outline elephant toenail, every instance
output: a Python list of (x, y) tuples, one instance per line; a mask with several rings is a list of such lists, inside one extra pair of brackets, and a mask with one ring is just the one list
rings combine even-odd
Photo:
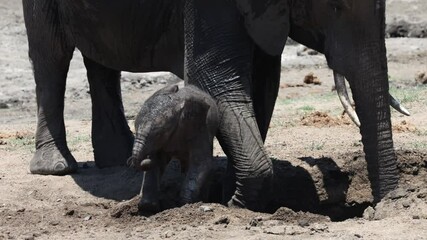
[(67, 166), (63, 163), (62, 162), (58, 162), (60, 163), (55, 164), (54, 170), (57, 171), (61, 171), (65, 170)]

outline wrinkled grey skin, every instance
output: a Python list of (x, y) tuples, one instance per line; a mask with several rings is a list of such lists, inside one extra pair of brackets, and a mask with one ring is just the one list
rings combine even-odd
[(141, 191), (142, 198), (139, 204), (139, 210), (146, 212), (158, 212), (160, 208), (158, 195), (160, 180), (164, 170), (172, 157), (180, 160), (181, 166), (186, 175), (180, 194), (180, 203), (184, 204), (198, 201), (200, 190), (206, 179), (212, 164), (213, 139), (218, 128), (219, 118), (216, 103), (209, 95), (193, 86), (189, 86), (179, 89), (177, 85), (173, 85), (162, 88), (146, 100), (138, 114), (135, 123), (136, 134), (132, 157), (128, 160), (128, 164), (138, 169), (145, 171), (143, 185)]
[(79, 48), (85, 58), (93, 105), (93, 118), (92, 139), (97, 167), (104, 167), (123, 164), (130, 155), (133, 138), (124, 117), (119, 84), (120, 70), (137, 71), (171, 71), (210, 94), (217, 102), (220, 115), (220, 125), (217, 137), (235, 172), (236, 188), (230, 204), (261, 211), (263, 206), (262, 196), (268, 196), (269, 181), (273, 173), (271, 163), (263, 146), (272, 114), (280, 80), (280, 56), (288, 36), (305, 45), (325, 54), (329, 67), (347, 78), (350, 84), (361, 124), (360, 130), (374, 198), (376, 202), (396, 186), (398, 180), (397, 163), (393, 145), (390, 116), (385, 41), (384, 37), (385, 21), (385, 0), (153, 0), (66, 0), (23, 0), (25, 19), (29, 41), (30, 57), (34, 66), (34, 74), (37, 86), (38, 120), (36, 139), (36, 152), (30, 166), (31, 173), (48, 174), (67, 174), (76, 170), (76, 163), (66, 144), (63, 117), (63, 101), (67, 71), (74, 48)]

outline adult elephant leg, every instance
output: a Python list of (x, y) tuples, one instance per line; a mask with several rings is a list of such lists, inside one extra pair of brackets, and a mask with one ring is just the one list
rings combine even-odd
[(254, 52), (253, 71), (252, 75), (253, 87), (253, 102), (256, 119), (263, 141), (265, 141), (270, 123), (279, 89), (280, 83), (281, 61), (281, 56), (271, 56), (262, 51), (259, 47), (256, 47)]
[[(263, 141), (265, 141), (269, 127), (279, 89), (280, 83), (281, 61), (281, 56), (271, 56), (262, 51), (259, 47), (255, 47), (252, 78), (253, 86), (253, 92), (252, 94), (254, 111), (259, 130)], [(223, 199), (230, 199), (234, 192), (235, 186), (235, 172), (232, 166), (231, 162), (229, 162), (227, 169), (226, 177), (223, 192)]]
[(120, 72), (103, 66), (85, 57), (84, 62), (87, 70), (87, 74), (90, 86), (90, 91), (92, 102), (92, 142), (94, 150), (95, 162), (98, 167), (108, 167), (126, 164), (126, 160), (131, 156), (133, 140), (133, 135), (130, 130), (125, 117), (121, 94), (120, 79)]
[(272, 164), (265, 151), (262, 139), (258, 129), (251, 104), (247, 104), (224, 102), (220, 102), (219, 105), (220, 114), (222, 115), (218, 137), (218, 139), (224, 151), (233, 165), (232, 174), (234, 171), (236, 182), (235, 191), (229, 203), (236, 206), (245, 207), (252, 210), (259, 211), (263, 210), (265, 204), (268, 199), (271, 178), (273, 173)]
[(185, 13), (186, 69), (188, 83), (198, 85), (217, 100), (221, 121), (218, 135), (218, 139), (223, 149), (231, 162), (236, 172), (236, 189), (230, 203), (254, 210), (262, 210), (262, 196), (267, 196), (262, 192), (268, 185), (272, 175), (272, 164), (264, 149), (261, 135), (255, 118), (251, 96), (252, 92), (252, 81), (251, 76), (254, 44), (246, 32), (236, 7), (232, 2), (225, 0), (191, 0), (186, 2)]
[(67, 73), (74, 48), (67, 40), (64, 33), (60, 29), (59, 23), (56, 19), (58, 11), (55, 1), (46, 0), (42, 0), (35, 4), (33, 0), (24, 0), (23, 3), (24, 14), (29, 44), (29, 55), (33, 64), (34, 76), (36, 84), (37, 108), (37, 126), (35, 139), (36, 145), (36, 151), (30, 163), (30, 172), (34, 174), (53, 175), (62, 175), (75, 172), (77, 169), (77, 163), (67, 147), (64, 120), (63, 116), (64, 104), (64, 97)]

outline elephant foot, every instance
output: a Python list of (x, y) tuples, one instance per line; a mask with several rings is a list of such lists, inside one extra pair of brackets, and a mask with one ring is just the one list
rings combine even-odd
[(58, 147), (55, 145), (47, 146), (37, 149), (30, 163), (30, 171), (32, 174), (49, 175), (64, 175), (76, 172), (78, 168), (77, 162), (70, 152), (67, 147)]
[(142, 198), (139, 203), (138, 206), (139, 211), (144, 214), (153, 214), (157, 213), (161, 211), (159, 201), (154, 201)]
[(246, 208), (253, 211), (264, 211), (267, 203), (271, 196), (271, 177), (264, 178), (242, 179), (236, 183), (236, 190), (230, 201), (227, 203), (228, 207), (242, 208)]

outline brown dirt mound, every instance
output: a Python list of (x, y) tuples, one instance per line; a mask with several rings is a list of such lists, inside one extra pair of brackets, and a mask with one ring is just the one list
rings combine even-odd
[(272, 220), (278, 220), (286, 222), (295, 224), (304, 225), (321, 222), (328, 222), (330, 221), (329, 217), (308, 212), (301, 212), (303, 211), (295, 212), (290, 209), (285, 207), (281, 207), (269, 218)]
[(308, 84), (321, 85), (322, 83), (318, 77), (313, 74), (315, 73), (311, 73), (307, 74), (304, 78), (304, 81), (302, 81), (306, 84)]
[(24, 131), (20, 132), (0, 132), (0, 140), (9, 139), (17, 139), (30, 138), (34, 137), (34, 133), (32, 132), (27, 131)]
[(328, 113), (316, 111), (316, 112), (311, 113), (302, 117), (301, 120), (302, 125), (307, 126), (323, 127), (327, 127), (343, 125), (349, 125), (352, 123), (351, 122), (346, 115), (342, 115), (338, 117), (334, 117), (329, 115)]
[(417, 129), (414, 125), (410, 123), (405, 120), (402, 121), (396, 124), (393, 124), (393, 131), (401, 133), (408, 132), (413, 132), (417, 131)]

